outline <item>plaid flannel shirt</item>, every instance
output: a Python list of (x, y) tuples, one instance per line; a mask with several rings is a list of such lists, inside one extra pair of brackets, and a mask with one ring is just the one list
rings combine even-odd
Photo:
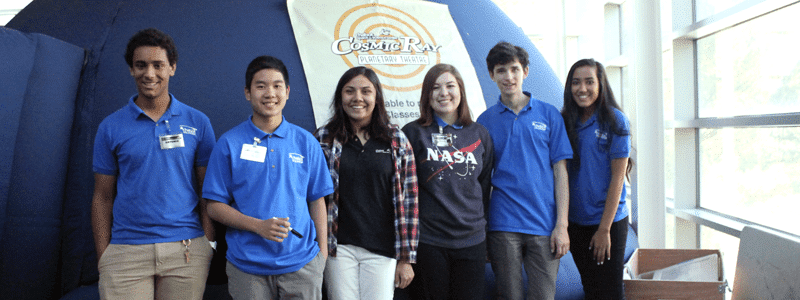
[[(418, 216), (418, 189), (414, 153), (409, 142), (397, 125), (390, 124), (392, 156), (394, 163), (394, 174), (392, 178), (393, 194), (395, 238), (395, 258), (399, 261), (411, 263), (416, 263), (416, 251), (419, 239), (418, 232), (419, 221)], [(339, 166), (342, 150), (342, 143), (330, 137), (328, 129), (323, 126), (313, 134), (319, 141), (325, 155), (335, 188), (334, 193), (325, 197), (328, 214), (328, 250), (330, 256), (336, 257), (338, 225), (339, 181)]]

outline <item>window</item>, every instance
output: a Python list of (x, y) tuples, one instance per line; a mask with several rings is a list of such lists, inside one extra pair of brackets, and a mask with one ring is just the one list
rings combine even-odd
[(700, 203), (702, 207), (795, 234), (800, 235), (800, 228), (794, 219), (797, 215), (795, 202), (800, 198), (800, 127), (759, 127), (757, 128), (737, 128), (703, 129), (699, 130), (700, 142)]
[(797, 42), (800, 38), (800, 26), (789, 26), (797, 23), (797, 17), (800, 13), (800, 4), (796, 4), (698, 40), (697, 39), (698, 97), (699, 117), (703, 118), (800, 112), (800, 55), (797, 55)]
[(713, 15), (721, 12), (736, 5), (744, 2), (746, 0), (696, 0), (696, 20), (702, 20)]
[[(664, 71), (672, 75), (671, 82), (665, 77), (665, 98), (672, 84), (673, 103), (664, 99), (665, 118), (672, 129), (665, 136), (667, 143), (665, 163), (667, 171), (665, 188), (674, 195), (674, 209), (667, 209), (675, 215), (676, 243), (683, 247), (714, 248), (723, 250), (726, 277), (732, 283), (738, 246), (738, 234), (745, 225), (756, 224), (800, 235), (800, 228), (794, 222), (793, 205), (800, 194), (800, 164), (800, 60), (795, 41), (800, 39), (800, 27), (792, 26), (800, 12), (800, 1), (736, 0), (671, 0), (673, 17), (672, 60), (664, 59)], [(696, 18), (685, 18), (694, 11)]]

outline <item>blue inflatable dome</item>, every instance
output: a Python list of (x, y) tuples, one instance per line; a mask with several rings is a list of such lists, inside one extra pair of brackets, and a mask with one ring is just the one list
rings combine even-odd
[[(183, 102), (206, 113), (211, 120), (217, 137), (248, 117), (251, 111), (242, 94), (245, 67), (254, 57), (267, 54), (282, 58), (290, 72), (292, 104), (283, 111), (287, 120), (311, 131), (315, 125), (308, 88), (285, 0), (210, 1), (205, 0), (145, 1), (35, 0), (0, 30), (0, 55), (3, 70), (0, 74), (0, 115), (2, 127), (0, 136), (0, 232), (0, 299), (57, 299), (74, 289), (98, 281), (97, 266), (90, 222), (90, 205), (93, 191), (92, 146), (97, 127), (102, 119), (123, 106), (136, 89), (123, 56), (128, 39), (136, 32), (147, 27), (155, 27), (171, 35), (177, 44), (179, 57), (176, 75), (170, 81), (170, 92)], [(496, 104), (498, 93), (486, 70), (485, 58), (490, 48), (500, 41), (508, 41), (527, 49), (531, 57), (530, 74), (522, 86), (535, 97), (560, 107), (563, 87), (547, 63), (522, 31), (490, 0), (442, 0), (437, 3), (447, 4), (477, 73), (487, 107)]]

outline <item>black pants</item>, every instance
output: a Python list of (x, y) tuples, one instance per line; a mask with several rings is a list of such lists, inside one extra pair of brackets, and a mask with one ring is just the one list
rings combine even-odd
[(598, 265), (593, 254), (593, 250), (589, 249), (589, 243), (600, 225), (583, 226), (570, 222), (568, 229), (571, 245), (570, 250), (581, 277), (586, 299), (598, 299), (603, 300), (624, 299), (623, 278), (624, 259), (628, 228), (628, 217), (613, 223), (610, 230), (611, 246), (611, 260), (605, 261), (602, 265)]
[(417, 250), (417, 263), (413, 265), (415, 276), (409, 288), (410, 299), (436, 299), (440, 300), (453, 299), (483, 299), (485, 287), (486, 246), (485, 241), (477, 245), (459, 249), (452, 249), (434, 246), (429, 244), (419, 243)]

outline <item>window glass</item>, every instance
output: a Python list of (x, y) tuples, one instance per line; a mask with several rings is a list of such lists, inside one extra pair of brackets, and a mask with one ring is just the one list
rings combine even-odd
[(797, 42), (800, 38), (800, 26), (789, 26), (797, 23), (797, 17), (800, 13), (800, 4), (796, 4), (706, 37), (697, 41), (698, 113), (701, 118), (800, 112), (800, 56), (798, 52)]
[[(664, 120), (671, 120), (675, 119), (674, 107), (673, 74), (673, 54), (672, 49), (664, 51), (662, 55), (662, 84), (663, 102)], [(675, 130), (671, 128), (667, 128), (664, 133), (664, 163), (665, 197), (674, 199), (675, 191)]]
[(751, 128), (700, 129), (700, 206), (709, 209), (795, 234), (800, 235), (800, 228), (797, 224), (797, 199), (800, 199), (800, 127), (760, 127)]
[(665, 216), (665, 249), (675, 249), (676, 247), (676, 217), (669, 214)]
[(696, 0), (696, 20), (702, 20), (709, 17), (721, 12), (745, 1), (746, 0)]

